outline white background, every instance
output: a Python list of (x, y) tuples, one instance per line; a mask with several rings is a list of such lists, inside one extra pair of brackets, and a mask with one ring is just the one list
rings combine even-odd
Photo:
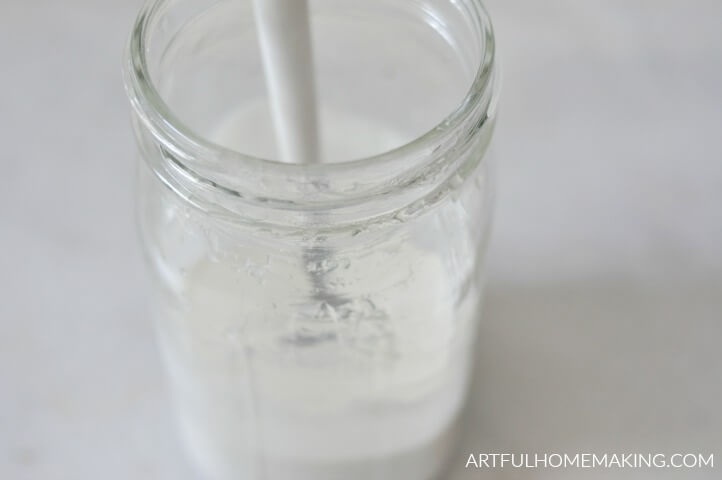
[[(722, 2), (715, 0), (489, 0), (505, 65), (502, 113), (494, 146), (499, 165), (499, 190), (495, 231), (490, 254), (489, 289), (473, 395), (465, 420), (466, 433), (449, 479), (660, 478), (660, 471), (463, 471), (469, 452), (715, 452), (717, 468), (698, 472), (663, 471), (671, 478), (719, 478), (722, 465), (722, 78)], [(144, 278), (132, 213), (134, 148), (120, 75), (121, 51), (140, 1), (80, 0), (3, 0), (0, 9), (0, 373), (0, 478), (9, 480), (144, 479), (193, 479), (173, 432), (161, 369), (145, 311)]]

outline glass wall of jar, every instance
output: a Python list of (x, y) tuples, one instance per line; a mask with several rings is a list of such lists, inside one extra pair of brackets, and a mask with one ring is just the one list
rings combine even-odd
[(498, 88), (492, 29), (479, 0), (364, 0), (314, 0), (311, 9), (322, 140), (322, 164), (296, 165), (277, 162), (251, 3), (246, 0), (155, 0), (143, 9), (131, 38), (124, 74), (140, 151), (138, 199), (141, 234), (153, 283), (153, 314), (183, 437), (195, 464), (211, 478), (429, 480), (442, 469), (465, 396), (482, 296), (482, 268), (489, 228), (492, 189), (487, 151), (495, 119)]

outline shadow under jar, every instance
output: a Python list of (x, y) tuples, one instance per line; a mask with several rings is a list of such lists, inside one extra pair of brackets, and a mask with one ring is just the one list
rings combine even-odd
[(126, 88), (133, 108), (133, 124), (140, 149), (138, 201), (141, 233), (153, 284), (153, 313), (182, 435), (194, 464), (209, 478), (286, 480), (431, 479), (440, 473), (452, 444), (454, 426), (465, 398), (482, 293), (482, 267), (490, 217), (490, 163), (484, 156), (492, 134), (498, 89), (492, 31), (487, 14), (478, 0), (310, 0), (323, 163), (307, 166), (278, 162), (250, 0), (156, 0), (145, 6), (133, 31), (125, 67)]

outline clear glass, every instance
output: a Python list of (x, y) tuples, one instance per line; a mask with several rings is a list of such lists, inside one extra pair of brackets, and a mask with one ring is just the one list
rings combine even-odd
[(490, 164), (485, 155), (493, 130), (498, 87), (492, 30), (486, 13), (478, 0), (310, 0), (324, 163), (305, 166), (277, 162), (250, 0), (156, 0), (144, 7), (132, 34), (124, 73), (140, 152), (138, 200), (141, 234), (153, 282), (153, 313), (183, 438), (195, 463), (207, 478), (287, 480), (432, 479), (442, 470), (465, 397), (482, 295), (482, 267), (490, 220), (491, 197)]

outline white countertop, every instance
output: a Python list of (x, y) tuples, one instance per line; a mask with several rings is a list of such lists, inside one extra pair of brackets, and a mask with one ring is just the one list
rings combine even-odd
[[(722, 464), (722, 92), (722, 3), (716, 0), (488, 1), (496, 22), (505, 73), (501, 120), (495, 142), (499, 179), (497, 222), (490, 255), (489, 289), (474, 389), (465, 422), (467, 431), (448, 479), (660, 478), (660, 470), (464, 470), (470, 452), (610, 452), (715, 453)], [(134, 148), (119, 70), (122, 47), (140, 1), (4, 0), (0, 17), (0, 132), (3, 173), (0, 184), (0, 478), (18, 480), (135, 479), (193, 479), (173, 432), (159, 360), (145, 311), (144, 277), (132, 219)], [(720, 464), (713, 470), (665, 470), (666, 478), (720, 478)]]

